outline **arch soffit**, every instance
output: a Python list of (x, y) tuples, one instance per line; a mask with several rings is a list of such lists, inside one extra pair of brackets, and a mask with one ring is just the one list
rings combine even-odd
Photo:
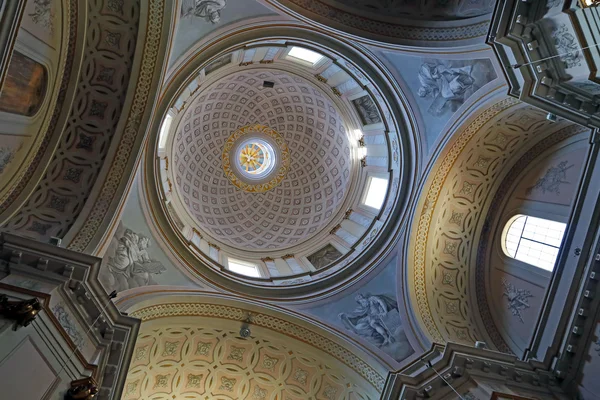
[(404, 18), (371, 18), (361, 13), (335, 7), (322, 1), (302, 0), (258, 0), (274, 9), (307, 23), (321, 27), (330, 32), (334, 30), (337, 35), (344, 35), (350, 39), (367, 44), (398, 48), (402, 46), (423, 47), (461, 47), (475, 45), (481, 42), (481, 38), (487, 34), (491, 15), (489, 14), (453, 21), (417, 21)]
[[(18, 163), (13, 159), (8, 165), (4, 165), (15, 172), (9, 176), (4, 175), (0, 178), (5, 181), (0, 187), (0, 222), (2, 214), (7, 216), (18, 210), (29, 195), (32, 189), (31, 182), (37, 182), (36, 175), (45, 173), (45, 168), (37, 168), (40, 164), (47, 161), (49, 156), (46, 151), (52, 148), (57, 135), (53, 135), (55, 128), (60, 125), (59, 119), (61, 115), (62, 105), (66, 97), (67, 87), (75, 83), (70, 82), (76, 44), (77, 14), (78, 7), (76, 2), (72, 0), (59, 5), (60, 15), (51, 21), (55, 36), (53, 45), (55, 49), (47, 43), (37, 39), (34, 45), (16, 42), (12, 50), (23, 52), (26, 56), (43, 65), (47, 74), (47, 85), (42, 103), (36, 114), (32, 118), (17, 117), (19, 121), (30, 120), (29, 132), (35, 131), (34, 136), (28, 145), (27, 153), (17, 158)], [(51, 55), (38, 54), (45, 46), (53, 50)], [(26, 37), (31, 38), (33, 34), (27, 33)]]
[[(348, 285), (368, 272), (391, 250), (399, 237), (397, 228), (403, 224), (407, 215), (403, 206), (413, 194), (413, 184), (416, 172), (415, 159), (406, 155), (414, 154), (415, 142), (419, 140), (413, 133), (415, 128), (414, 116), (408, 114), (409, 108), (405, 106), (406, 100), (387, 68), (377, 61), (377, 57), (364, 49), (355, 48), (351, 43), (327, 36), (298, 22), (283, 21), (275, 24), (271, 21), (258, 21), (253, 26), (246, 27), (239, 32), (230, 32), (223, 38), (215, 39), (215, 43), (203, 42), (201, 46), (194, 47), (197, 56), (182, 64), (180, 69), (173, 72), (161, 95), (162, 103), (158, 107), (151, 125), (148, 146), (153, 146), (157, 139), (162, 119), (169, 106), (169, 99), (177, 98), (179, 92), (187, 86), (191, 77), (204, 67), (224, 53), (254, 40), (267, 37), (293, 38), (296, 33), (306, 41), (312, 41), (357, 63), (360, 67), (365, 69), (367, 75), (373, 77), (374, 83), (386, 99), (388, 107), (400, 126), (396, 128), (402, 137), (400, 151), (404, 156), (401, 161), (403, 173), (401, 187), (407, 188), (400, 196), (393, 217), (397, 222), (388, 224), (386, 230), (396, 229), (395, 235), (384, 232), (380, 235), (386, 238), (387, 243), (377, 257), (368, 262), (365, 258), (356, 262), (371, 265), (351, 275), (352, 271), (344, 270), (338, 276), (342, 277)], [(163, 205), (150, 188), (156, 187), (156, 172), (152, 157), (146, 157), (143, 170), (143, 181), (145, 198), (154, 220), (151, 224), (164, 235), (170, 231), (166, 210), (159, 212)], [(198, 262), (194, 255), (188, 254), (189, 250), (176, 241), (168, 241), (183, 266)], [(210, 268), (206, 268), (205, 278), (216, 286), (227, 286), (229, 290), (248, 292), (247, 287), (230, 286), (230, 279), (225, 284)], [(288, 291), (291, 296), (306, 292), (306, 288), (295, 288)], [(257, 288), (252, 287), (256, 295), (271, 296)], [(319, 297), (324, 292), (314, 289), (312, 297)], [(367, 253), (364, 257), (371, 257), (371, 253)], [(376, 69), (378, 73), (368, 73)]]
[(471, 344), (478, 340), (484, 340), (495, 344), (500, 350), (507, 350), (493, 324), (483, 320), (477, 312), (475, 269), (477, 246), (482, 226), (493, 195), (511, 167), (527, 150), (541, 140), (558, 132), (581, 131), (581, 127), (563, 121), (553, 124), (545, 120), (545, 114), (512, 98), (504, 98), (465, 121), (454, 133), (428, 174), (414, 213), (406, 261), (407, 268), (403, 278), (408, 288), (407, 293), (416, 322), (430, 341), (443, 343), (449, 341)]
[[(507, 222), (514, 218), (515, 212), (530, 211), (529, 210), (506, 209), (514, 198), (512, 195), (517, 188), (523, 184), (523, 180), (535, 164), (542, 162), (547, 158), (559, 155), (577, 148), (585, 148), (589, 146), (589, 129), (575, 125), (572, 125), (544, 138), (528, 150), (519, 158), (506, 175), (497, 189), (489, 207), (490, 212), (485, 216), (482, 229), (482, 234), (477, 249), (475, 278), (477, 303), (484, 326), (492, 326), (496, 329), (489, 332), (494, 345), (502, 351), (518, 353), (523, 350), (509, 333), (505, 331), (502, 337), (502, 326), (498, 326), (499, 318), (498, 310), (493, 308), (494, 300), (498, 302), (497, 298), (493, 299), (491, 293), (492, 278), (490, 273), (491, 255), (494, 250), (502, 252), (501, 247), (502, 233)], [(558, 219), (557, 214), (543, 215), (537, 215), (538, 209), (534, 215), (541, 218)], [(511, 264), (517, 260), (510, 260)]]
[(339, 363), (358, 378), (364, 381), (365, 385), (380, 393), (383, 389), (388, 371), (391, 367), (378, 358), (366, 352), (361, 346), (334, 332), (321, 323), (289, 310), (228, 294), (187, 290), (179, 292), (171, 290), (157, 291), (155, 287), (149, 291), (143, 290), (133, 291), (119, 301), (119, 307), (130, 315), (142, 320), (142, 330), (145, 322), (182, 317), (208, 318), (226, 321), (238, 330), (251, 315), (250, 329), (257, 329), (279, 339), (287, 337), (299, 341), (313, 348), (315, 353)]

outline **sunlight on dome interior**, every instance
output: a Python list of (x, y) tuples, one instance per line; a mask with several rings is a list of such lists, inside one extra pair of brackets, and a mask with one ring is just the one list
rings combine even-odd
[(315, 64), (320, 61), (324, 57), (319, 54), (313, 51), (300, 47), (295, 46), (289, 51), (288, 56), (302, 60), (310, 63), (314, 65)]
[(369, 181), (367, 192), (365, 199), (364, 204), (368, 206), (376, 209), (380, 209), (383, 203), (387, 192), (388, 180), (383, 178), (371, 177)]
[(256, 265), (233, 259), (229, 258), (228, 261), (229, 270), (236, 273), (247, 276), (252, 277), (259, 277), (261, 276), (258, 269)]
[(261, 177), (267, 175), (272, 170), (275, 163), (275, 153), (272, 147), (264, 140), (253, 138), (243, 143), (238, 152), (238, 160), (240, 168), (244, 174), (256, 177)]
[(508, 256), (545, 270), (552, 271), (554, 267), (566, 226), (566, 224), (550, 220), (523, 215), (519, 215), (511, 222), (506, 234), (505, 241), (505, 247)]
[(162, 124), (159, 136), (159, 148), (163, 149), (166, 145), (167, 140), (169, 135), (169, 132), (173, 118), (170, 114), (167, 114)]

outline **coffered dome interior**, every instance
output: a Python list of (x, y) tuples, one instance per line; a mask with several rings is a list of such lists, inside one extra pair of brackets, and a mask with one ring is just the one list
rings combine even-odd
[(396, 120), (379, 88), (371, 83), (369, 76), (349, 60), (325, 48), (296, 41), (263, 39), (212, 58), (188, 80), (173, 99), (161, 123), (156, 145), (156, 170), (160, 178), (158, 193), (171, 226), (194, 256), (229, 277), (261, 285), (293, 285), (315, 281), (341, 270), (369, 250), (377, 241), (399, 198), (402, 167), (401, 146)]
[[(351, 172), (350, 145), (344, 121), (332, 101), (309, 82), (296, 75), (276, 70), (257, 69), (237, 72), (218, 80), (193, 100), (177, 127), (172, 151), (176, 189), (189, 213), (201, 229), (220, 243), (245, 250), (282, 249), (302, 242), (321, 230), (339, 209), (348, 190)], [(282, 137), (289, 152), (289, 164), (280, 181), (267, 185), (262, 192), (240, 186), (230, 180), (224, 172), (222, 154), (224, 145), (234, 131), (256, 124), (271, 128)], [(278, 162), (276, 154), (282, 152), (277, 144), (269, 145), (258, 132), (249, 132), (239, 139), (244, 148), (263, 154), (261, 164), (255, 163), (252, 172), (266, 172), (260, 168)], [(231, 158), (240, 167), (244, 155), (239, 152)], [(251, 181), (251, 173), (238, 174), (240, 181)], [(266, 87), (265, 82), (274, 83), (272, 88)]]

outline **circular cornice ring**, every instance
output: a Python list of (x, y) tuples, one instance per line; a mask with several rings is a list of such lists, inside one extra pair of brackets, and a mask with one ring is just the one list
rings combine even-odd
[[(232, 133), (225, 143), (222, 154), (222, 160), (224, 172), (226, 176), (233, 185), (244, 191), (251, 193), (262, 193), (271, 190), (280, 184), (285, 177), (289, 169), (290, 163), (290, 153), (286, 142), (282, 135), (269, 127), (259, 124), (251, 124), (243, 127)], [(274, 142), (277, 153), (276, 168), (273, 173), (267, 173), (268, 181), (264, 182), (252, 183), (236, 173), (236, 169), (231, 162), (232, 157), (237, 162), (237, 154), (231, 154), (238, 152), (239, 146), (236, 146), (240, 141), (246, 139), (247, 136), (259, 137), (266, 136), (267, 143)]]
[[(200, 262), (196, 253), (190, 249), (188, 239), (177, 230), (164, 203), (153, 188), (158, 188), (160, 171), (152, 152), (147, 153), (143, 177), (144, 181), (145, 205), (153, 219), (151, 223), (159, 233), (168, 249), (174, 253), (184, 268), (202, 275), (209, 285), (238, 293), (282, 301), (302, 303), (310, 299), (326, 297), (362, 278), (376, 267), (392, 251), (399, 238), (401, 227), (408, 217), (407, 210), (403, 206), (413, 194), (416, 171), (415, 148), (420, 146), (419, 137), (414, 133), (415, 119), (407, 105), (408, 101), (391, 74), (370, 51), (357, 46), (352, 42), (325, 34), (308, 26), (287, 21), (273, 22), (259, 21), (241, 31), (224, 31), (225, 35), (214, 35), (214, 40), (194, 49), (195, 56), (173, 73), (162, 97), (168, 99), (176, 98), (190, 83), (193, 76), (224, 54), (260, 40), (273, 39), (302, 43), (309, 47), (325, 47), (332, 56), (344, 63), (349, 59), (358, 66), (363, 86), (374, 92), (373, 97), (382, 104), (384, 120), (389, 121), (388, 131), (397, 136), (389, 142), (393, 147), (394, 160), (398, 165), (392, 172), (392, 188), (399, 188), (379, 216), (386, 219), (386, 223), (380, 223), (370, 228), (357, 249), (361, 252), (349, 263), (339, 263), (328, 275), (312, 280), (286, 280), (284, 286), (276, 286), (264, 279), (233, 279), (232, 274), (219, 264), (205, 257)], [(159, 105), (152, 125), (149, 143), (156, 143), (163, 118), (171, 105), (167, 101)], [(168, 239), (174, 232), (176, 240)]]

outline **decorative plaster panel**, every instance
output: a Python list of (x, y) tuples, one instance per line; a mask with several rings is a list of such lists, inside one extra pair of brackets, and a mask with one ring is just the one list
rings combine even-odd
[(84, 251), (98, 231), (111, 206), (121, 193), (117, 190), (124, 179), (129, 179), (128, 168), (132, 158), (138, 157), (135, 151), (136, 140), (140, 133), (140, 129), (145, 129), (142, 120), (151, 97), (151, 89), (156, 71), (159, 67), (159, 47), (161, 40), (161, 29), (157, 28), (163, 26), (164, 12), (164, 0), (150, 0), (147, 4), (147, 28), (142, 57), (137, 78), (137, 82), (123, 132), (108, 171), (98, 195), (94, 200), (87, 218), (83, 224), (73, 235), (73, 239), (69, 245), (70, 250)]
[(265, 400), (270, 399), (302, 399), (315, 398), (331, 400), (344, 399), (372, 399), (365, 390), (349, 379), (344, 372), (298, 347), (294, 342), (254, 336), (244, 339), (239, 337), (237, 331), (211, 328), (204, 324), (179, 324), (176, 319), (169, 318), (163, 327), (151, 328), (142, 326), (128, 375), (122, 400), (204, 398)]

